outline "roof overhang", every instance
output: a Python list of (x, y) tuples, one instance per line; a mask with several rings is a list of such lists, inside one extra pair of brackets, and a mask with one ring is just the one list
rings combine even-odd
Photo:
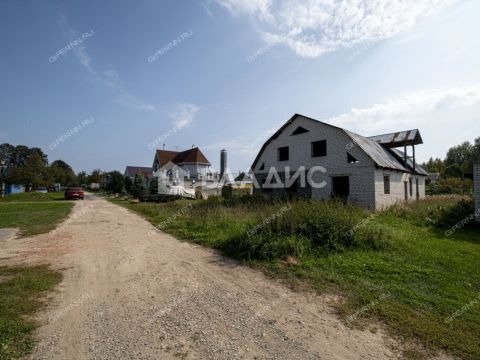
[(374, 136), (368, 137), (369, 139), (377, 142), (383, 146), (387, 148), (392, 148), (401, 147), (409, 145), (418, 145), (423, 144), (423, 140), (418, 129), (410, 130), (392, 133)]

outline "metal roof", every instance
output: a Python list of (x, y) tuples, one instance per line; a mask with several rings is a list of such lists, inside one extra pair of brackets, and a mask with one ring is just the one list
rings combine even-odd
[[(427, 176), (430, 175), (424, 168), (417, 163), (415, 163), (415, 173)], [(397, 149), (391, 149), (389, 150), (395, 154), (398, 158), (402, 159), (402, 163), (404, 160), (404, 155), (405, 153)], [(407, 159), (407, 166), (411, 172), (412, 170), (413, 172), (413, 160), (410, 156)]]
[(422, 138), (418, 129), (410, 130), (392, 133), (374, 136), (368, 137), (369, 139), (377, 142), (381, 144), (386, 147), (391, 148), (399, 147), (407, 145), (416, 145), (423, 144)]
[(347, 133), (357, 146), (358, 146), (380, 167), (393, 169), (408, 172), (408, 170), (385, 148), (379, 143), (362, 136), (354, 133), (347, 130), (343, 130)]
[[(374, 162), (378, 167), (397, 170), (406, 172), (410, 172), (413, 170), (411, 158), (407, 163), (405, 167), (403, 163), (403, 153), (397, 150), (390, 149), (392, 144), (395, 144), (394, 140), (403, 138), (401, 136), (397, 137), (393, 135), (404, 133), (403, 137), (417, 142), (419, 138), (421, 143), (423, 143), (418, 130), (412, 130), (404, 132), (388, 134), (370, 138), (364, 137), (339, 127), (322, 122), (315, 119), (304, 116), (300, 114), (295, 114), (274, 134), (264, 143), (260, 151), (257, 155), (251, 168), (254, 169), (258, 162), (262, 154), (270, 142), (278, 137), (286, 127), (295, 121), (299, 117), (300, 117), (338, 129), (345, 132), (353, 141), (356, 145), (360, 147)], [(416, 173), (424, 175), (429, 174), (416, 163)], [(393, 141), (385, 143), (373, 139), (380, 138), (381, 141), (385, 136), (385, 142), (389, 135)]]

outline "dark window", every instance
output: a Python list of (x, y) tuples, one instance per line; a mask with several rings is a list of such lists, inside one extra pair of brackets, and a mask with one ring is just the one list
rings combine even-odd
[(265, 169), (265, 165), (263, 162), (262, 164), (259, 168), (259, 170), (264, 170)]
[(322, 141), (318, 141), (312, 142), (312, 157), (317, 157), (326, 156), (327, 154), (327, 141), (325, 140), (320, 140)]
[(351, 164), (354, 163), (358, 163), (358, 160), (349, 153), (347, 151), (347, 162)]
[(390, 194), (390, 177), (391, 176), (388, 175), (384, 176), (384, 194)]
[(409, 181), (409, 189), (410, 197), (413, 197), (413, 178), (410, 178)]
[(289, 146), (285, 147), (278, 148), (278, 161), (285, 161), (289, 160)]
[(308, 130), (300, 126), (290, 135), (297, 135), (309, 132)]

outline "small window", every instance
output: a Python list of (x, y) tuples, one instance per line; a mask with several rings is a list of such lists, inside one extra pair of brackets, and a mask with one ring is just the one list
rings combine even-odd
[(263, 162), (259, 168), (259, 170), (264, 170), (265, 169), (265, 165)]
[(285, 161), (289, 160), (289, 146), (285, 147), (278, 148), (278, 161)]
[(349, 153), (347, 151), (347, 162), (350, 164), (358, 163), (358, 160)]
[(410, 189), (409, 194), (410, 192), (410, 197), (413, 197), (413, 178), (410, 178), (409, 181), (409, 185)]
[(312, 157), (319, 157), (326, 156), (327, 154), (327, 141), (325, 140), (320, 140), (322, 141), (318, 141), (312, 142)]
[(300, 126), (290, 135), (297, 135), (309, 132), (308, 130)]
[(390, 177), (389, 175), (385, 175), (384, 178), (384, 194), (390, 194)]

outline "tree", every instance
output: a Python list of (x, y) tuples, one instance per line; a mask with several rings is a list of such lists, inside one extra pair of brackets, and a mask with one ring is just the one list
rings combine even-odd
[(123, 192), (124, 184), (124, 177), (120, 172), (116, 171), (113, 171), (107, 174), (109, 175), (107, 176), (108, 180), (107, 184), (106, 189), (115, 193), (119, 193)]
[(55, 183), (59, 183), (65, 186), (74, 186), (78, 184), (78, 181), (74, 172), (70, 165), (65, 162), (61, 160), (55, 160), (50, 166), (52, 181)]
[(130, 194), (133, 192), (133, 182), (130, 177), (126, 176), (124, 178), (124, 184), (126, 192)]
[(136, 174), (134, 179), (132, 193), (134, 197), (138, 197), (144, 195), (146, 195), (147, 191), (144, 178), (142, 174)]
[(470, 142), (466, 141), (460, 145), (453, 147), (448, 150), (447, 155), (445, 161), (446, 168), (453, 166), (454, 164), (458, 165), (463, 173), (469, 173), (473, 171), (473, 166), (474, 146)]
[(441, 159), (437, 158), (436, 159), (430, 158), (428, 162), (423, 164), (423, 167), (430, 173), (438, 173), (443, 174), (445, 167), (444, 163)]
[(77, 180), (79, 185), (87, 184), (88, 178), (87, 180), (88, 176), (87, 173), (84, 171), (82, 171), (77, 174)]
[(100, 169), (96, 169), (92, 171), (91, 175), (89, 175), (87, 179), (88, 183), (94, 183), (103, 184), (104, 182), (104, 174)]
[(42, 157), (38, 154), (34, 154), (25, 159), (25, 163), (21, 166), (17, 166), (9, 169), (9, 173), (7, 179), (8, 183), (15, 184), (21, 184), (31, 188), (35, 189), (39, 186), (48, 185), (50, 181), (50, 177), (46, 166)]

